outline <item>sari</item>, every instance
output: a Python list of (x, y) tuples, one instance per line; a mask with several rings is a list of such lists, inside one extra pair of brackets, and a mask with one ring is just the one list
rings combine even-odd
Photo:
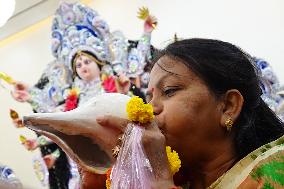
[(206, 189), (280, 189), (280, 188), (284, 189), (284, 135), (278, 139), (274, 141), (260, 147), (254, 151), (249, 154), (237, 163), (230, 169)]

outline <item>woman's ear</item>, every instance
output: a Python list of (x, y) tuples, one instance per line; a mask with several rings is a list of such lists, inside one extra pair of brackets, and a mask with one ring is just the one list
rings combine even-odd
[(222, 116), (220, 121), (221, 121), (220, 125), (225, 128), (228, 127), (228, 122), (232, 121), (232, 123), (235, 123), (241, 112), (243, 106), (244, 100), (244, 99), (241, 93), (236, 89), (230, 89), (232, 90), (228, 90), (225, 94), (223, 100), (224, 105), (222, 111)]

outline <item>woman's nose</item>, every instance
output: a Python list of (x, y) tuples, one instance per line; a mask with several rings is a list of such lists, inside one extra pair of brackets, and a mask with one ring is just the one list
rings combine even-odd
[(155, 116), (160, 114), (163, 110), (163, 106), (159, 101), (159, 100), (152, 99), (149, 103), (150, 104), (153, 106), (153, 111)]

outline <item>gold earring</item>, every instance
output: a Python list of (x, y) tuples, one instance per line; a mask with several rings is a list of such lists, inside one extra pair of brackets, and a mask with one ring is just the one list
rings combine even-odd
[(233, 122), (231, 118), (228, 118), (225, 123), (225, 125), (227, 129), (227, 131), (231, 131), (232, 125), (233, 127)]

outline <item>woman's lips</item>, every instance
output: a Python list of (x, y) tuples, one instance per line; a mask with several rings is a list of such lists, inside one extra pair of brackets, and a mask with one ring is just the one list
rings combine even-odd
[(155, 123), (158, 127), (162, 134), (165, 135), (165, 130), (164, 127), (165, 129), (164, 125), (165, 124), (163, 124), (156, 119), (154, 121)]

